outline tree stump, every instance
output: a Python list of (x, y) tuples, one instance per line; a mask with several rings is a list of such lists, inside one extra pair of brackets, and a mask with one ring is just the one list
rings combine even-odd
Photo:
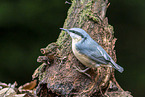
[[(61, 96), (76, 97), (74, 96), (80, 97), (84, 96), (82, 97), (94, 96), (99, 97), (106, 96), (115, 97), (119, 96), (124, 97), (128, 97), (126, 96), (132, 97), (129, 92), (124, 91), (119, 85), (115, 79), (114, 74), (114, 69), (109, 67), (103, 67), (97, 68), (95, 69), (91, 68), (86, 72), (91, 75), (91, 78), (83, 74), (78, 72), (74, 67), (75, 66), (82, 68), (80, 69), (85, 69), (86, 67), (77, 60), (72, 51), (71, 46), (71, 38), (66, 32), (62, 31), (61, 32), (56, 42), (54, 43), (49, 44), (46, 48), (42, 48), (41, 53), (45, 55), (43, 56), (39, 56), (37, 60), (38, 62), (42, 62), (43, 64), (38, 67), (35, 71), (32, 77), (34, 78), (38, 78), (39, 82), (39, 83), (36, 90), (37, 95), (41, 97), (50, 97)], [(108, 0), (73, 0), (70, 8), (68, 11), (68, 15), (66, 20), (65, 21), (63, 28), (67, 29), (76, 27), (84, 29), (91, 37), (101, 45), (112, 58), (116, 61), (116, 57), (115, 50), (114, 50), (116, 38), (114, 37), (114, 33), (113, 28), (109, 23), (108, 25), (108, 20), (105, 16), (108, 5)]]

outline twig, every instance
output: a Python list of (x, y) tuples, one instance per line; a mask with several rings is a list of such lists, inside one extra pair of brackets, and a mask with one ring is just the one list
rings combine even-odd
[(5, 96), (11, 87), (11, 83), (9, 87), (10, 88), (8, 88), (4, 94), (3, 96), (2, 94), (2, 97), (6, 97)]
[(73, 4), (67, 1), (65, 1), (65, 4)]

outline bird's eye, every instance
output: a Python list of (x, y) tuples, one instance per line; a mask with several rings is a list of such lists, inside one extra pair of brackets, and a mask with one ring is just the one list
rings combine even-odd
[(71, 32), (76, 34), (77, 33), (73, 30), (68, 30)]

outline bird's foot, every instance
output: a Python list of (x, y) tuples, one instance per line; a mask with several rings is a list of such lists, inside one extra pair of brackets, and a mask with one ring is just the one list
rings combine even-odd
[(85, 72), (91, 68), (87, 68), (83, 70), (77, 67), (78, 66), (73, 66), (75, 69), (81, 73), (85, 74), (86, 75), (90, 78), (92, 77), (87, 73)]

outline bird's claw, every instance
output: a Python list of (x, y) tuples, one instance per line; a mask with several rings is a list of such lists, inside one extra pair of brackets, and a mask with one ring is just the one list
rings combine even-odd
[(87, 68), (83, 70), (77, 67), (78, 66), (73, 66), (77, 71), (86, 75), (90, 78), (92, 77), (87, 73), (85, 72), (91, 68)]

